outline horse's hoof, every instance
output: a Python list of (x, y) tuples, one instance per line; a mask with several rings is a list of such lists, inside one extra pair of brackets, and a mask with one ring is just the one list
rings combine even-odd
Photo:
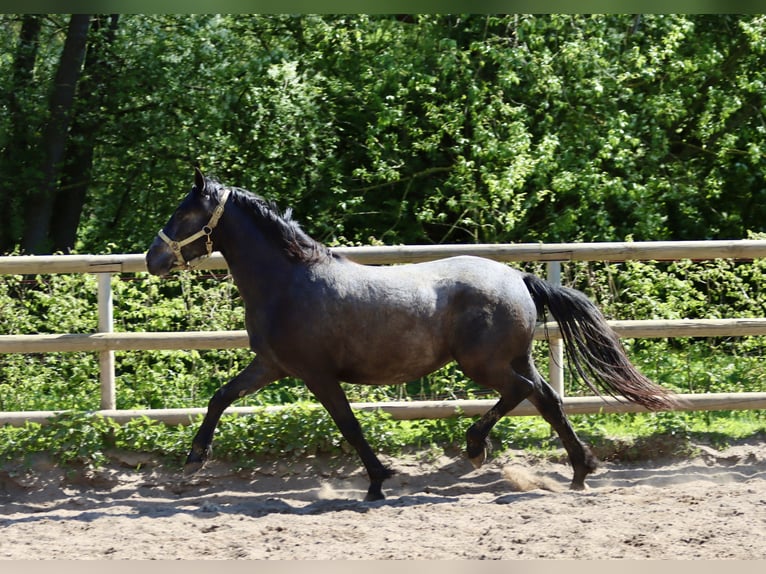
[(470, 428), (469, 431), (465, 454), (475, 469), (479, 469), (485, 462), (488, 454), (492, 452), (492, 445), (488, 437), (485, 437), (481, 440), (472, 439)]
[(570, 486), (570, 490), (577, 491), (585, 491), (589, 490), (589, 487), (583, 482), (575, 482), (573, 481)]
[(194, 461), (192, 462), (188, 462), (184, 464), (183, 471), (184, 476), (190, 476), (196, 473), (202, 469), (205, 465), (205, 461)]
[(364, 500), (366, 502), (371, 502), (385, 499), (385, 496), (380, 489), (376, 491), (368, 491), (368, 492)]
[(193, 447), (189, 453), (185, 462), (183, 471), (186, 476), (191, 475), (197, 472), (203, 468), (213, 452), (211, 446), (204, 449)]
[(486, 459), (486, 451), (482, 449), (482, 452), (478, 455), (473, 457), (469, 457), (469, 459), (474, 468), (474, 469), (478, 469), (482, 466)]

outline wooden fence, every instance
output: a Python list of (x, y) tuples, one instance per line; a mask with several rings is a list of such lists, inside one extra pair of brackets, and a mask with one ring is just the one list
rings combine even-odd
[[(191, 422), (206, 409), (115, 410), (115, 351), (138, 350), (211, 349), (247, 347), (246, 331), (156, 332), (114, 333), (111, 274), (145, 272), (144, 254), (112, 255), (0, 256), (0, 274), (95, 273), (98, 277), (98, 332), (86, 334), (46, 334), (0, 335), (0, 353), (31, 353), (89, 351), (100, 353), (101, 413), (118, 421), (144, 416), (174, 424)], [(333, 250), (363, 264), (392, 264), (425, 261), (456, 255), (476, 255), (506, 262), (547, 261), (548, 281), (560, 283), (560, 264), (567, 261), (595, 261), (618, 262), (633, 260), (663, 261), (685, 259), (701, 260), (720, 258), (747, 260), (766, 257), (766, 240), (736, 240), (732, 241), (584, 243), (576, 244), (441, 245), (437, 246), (374, 246), (339, 248)], [(740, 319), (631, 321), (609, 321), (620, 337), (639, 338), (746, 336), (766, 335), (766, 317)], [(496, 401), (490, 400), (353, 403), (354, 408), (365, 410), (381, 409), (400, 419), (433, 418), (481, 414)], [(682, 394), (683, 410), (766, 409), (766, 393)], [(638, 412), (645, 409), (631, 403), (600, 397), (564, 397), (565, 410), (571, 414), (606, 412)], [(549, 379), (563, 397), (563, 348), (556, 323), (548, 323), (537, 327), (536, 339), (544, 339), (546, 330), (550, 338)], [(24, 412), (0, 412), (0, 424), (22, 425), (27, 421), (44, 423), (58, 411), (28, 411)], [(219, 253), (200, 264), (199, 269), (225, 269), (227, 265)], [(512, 411), (513, 415), (532, 415), (538, 412), (526, 401)], [(260, 411), (263, 407), (231, 407), (227, 412), (245, 414)]]

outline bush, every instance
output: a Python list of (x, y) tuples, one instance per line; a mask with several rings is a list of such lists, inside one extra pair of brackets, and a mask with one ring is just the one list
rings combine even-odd
[[(82, 457), (98, 460), (98, 435), (121, 437), (128, 448), (150, 448), (171, 456), (181, 456), (188, 447), (191, 430), (170, 429), (140, 420), (116, 430), (81, 413), (99, 409), (98, 364), (96, 353), (0, 354), (0, 410), (68, 410), (74, 412), (44, 431), (32, 426), (23, 431), (4, 429), (9, 441), (4, 452), (37, 452), (70, 437), (72, 446), (79, 441), (86, 454), (68, 446), (61, 447), (62, 458), (72, 460)], [(637, 319), (763, 316), (766, 300), (763, 289), (766, 261), (738, 262), (719, 260), (698, 262), (600, 264), (572, 263), (565, 267), (565, 284), (587, 292), (612, 319)], [(161, 280), (142, 273), (114, 277), (116, 331), (142, 331), (243, 328), (244, 313), (234, 284), (224, 276), (193, 272)], [(679, 392), (715, 392), (766, 391), (766, 364), (764, 360), (764, 337), (727, 337), (714, 339), (705, 338), (624, 340), (631, 360), (652, 379)], [(204, 407), (214, 391), (246, 366), (253, 357), (249, 350), (117, 352), (117, 405), (119, 409)], [(328, 414), (304, 405), (316, 402), (301, 381), (285, 379), (239, 401), (238, 405), (295, 405), (277, 418), (264, 417), (224, 420), (217, 448), (272, 454), (279, 452), (320, 452), (343, 444)], [(0, 334), (95, 331), (95, 279), (89, 275), (55, 275), (44, 278), (0, 277)], [(466, 379), (454, 364), (408, 384), (377, 387), (343, 385), (351, 401), (475, 398), (495, 395)], [(376, 415), (363, 414), (377, 448), (394, 448), (403, 441), (419, 445), (461, 442), (468, 420), (398, 422), (394, 425)], [(539, 429), (509, 417), (498, 426), (498, 436), (507, 436), (511, 445), (542, 441)], [(533, 350), (542, 374), (547, 374), (546, 343), (538, 342)], [(567, 373), (567, 395), (590, 394)], [(539, 263), (524, 266), (540, 274)], [(88, 425), (90, 430), (76, 428), (78, 424)], [(705, 413), (693, 415), (703, 421)]]

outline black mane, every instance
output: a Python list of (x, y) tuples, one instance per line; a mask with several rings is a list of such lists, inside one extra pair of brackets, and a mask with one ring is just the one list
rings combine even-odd
[[(282, 213), (273, 201), (269, 201), (250, 191), (236, 187), (230, 187), (232, 201), (253, 216), (256, 222), (267, 238), (274, 241), (283, 248), (286, 254), (292, 259), (305, 263), (315, 263), (326, 259), (332, 256), (330, 249), (309, 236), (292, 217), (292, 210), (288, 208)], [(212, 184), (218, 188), (223, 187), (220, 183), (214, 180), (208, 179), (208, 184)]]

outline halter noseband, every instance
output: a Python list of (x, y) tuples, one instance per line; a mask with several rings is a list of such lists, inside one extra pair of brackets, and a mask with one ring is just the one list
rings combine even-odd
[(186, 261), (181, 252), (181, 248), (191, 243), (202, 237), (206, 237), (207, 258), (212, 254), (213, 246), (211, 235), (224, 211), (224, 207), (230, 193), (230, 188), (223, 188), (220, 196), (218, 205), (214, 209), (210, 219), (207, 224), (203, 226), (201, 230), (186, 238), (180, 241), (171, 240), (161, 229), (157, 235), (169, 246), (176, 258), (176, 264), (181, 267), (191, 268), (193, 262), (201, 258), (196, 258), (191, 261)]

